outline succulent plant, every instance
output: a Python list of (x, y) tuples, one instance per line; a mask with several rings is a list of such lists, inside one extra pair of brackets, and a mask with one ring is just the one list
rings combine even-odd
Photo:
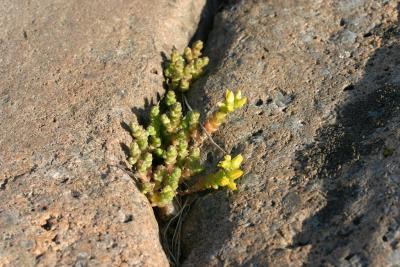
[[(130, 123), (130, 129), (133, 140), (129, 148), (129, 156), (128, 160), (135, 172), (141, 183), (141, 190), (148, 198), (153, 206), (162, 207), (170, 206), (184, 181), (191, 186), (180, 191), (196, 191), (226, 187), (232, 190), (236, 189), (235, 180), (242, 176), (243, 172), (239, 167), (243, 159), (240, 154), (233, 158), (228, 155), (218, 164), (219, 168), (216, 172), (206, 175), (201, 174), (204, 170), (200, 160), (202, 143), (206, 139), (198, 137), (208, 133), (214, 133), (221, 124), (225, 122), (226, 116), (230, 113), (243, 106), (246, 102), (246, 98), (242, 97), (240, 91), (235, 94), (231, 91), (227, 91), (223, 102), (219, 104), (218, 111), (206, 120), (205, 127), (200, 128), (200, 113), (192, 110), (185, 113), (181, 102), (177, 100), (176, 94), (184, 92), (188, 90), (192, 82), (204, 72), (204, 68), (208, 63), (208, 57), (200, 57), (203, 44), (200, 40), (193, 44), (192, 48), (185, 48), (184, 53), (180, 55), (176, 50), (172, 51), (171, 57), (164, 71), (166, 83), (169, 87), (163, 100), (159, 105), (153, 106), (150, 112), (150, 121), (146, 128), (136, 123)], [(196, 183), (192, 177), (199, 175)]]

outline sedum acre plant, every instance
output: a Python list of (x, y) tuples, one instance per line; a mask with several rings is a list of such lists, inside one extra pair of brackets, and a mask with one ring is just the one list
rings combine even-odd
[(179, 54), (176, 50), (172, 51), (171, 56), (164, 70), (165, 81), (168, 87), (165, 97), (158, 105), (152, 107), (149, 124), (145, 127), (134, 122), (130, 124), (130, 129), (133, 140), (131, 144), (128, 161), (141, 183), (141, 190), (148, 198), (154, 207), (169, 207), (177, 194), (185, 194), (208, 189), (215, 189), (226, 187), (235, 191), (237, 187), (234, 181), (244, 174), (240, 168), (243, 158), (240, 154), (234, 157), (227, 155), (219, 162), (217, 171), (213, 173), (203, 174), (204, 169), (200, 160), (202, 142), (206, 140), (206, 136), (218, 130), (219, 126), (224, 123), (228, 114), (242, 107), (246, 102), (246, 98), (241, 96), (240, 90), (235, 94), (227, 89), (224, 101), (218, 104), (218, 110), (205, 120), (205, 127), (200, 126), (200, 112), (190, 110), (185, 113), (181, 102), (177, 100), (177, 95), (188, 91), (192, 82), (204, 73), (204, 68), (208, 63), (208, 57), (200, 57), (203, 44), (200, 40), (193, 44), (192, 48), (186, 48), (183, 54)]

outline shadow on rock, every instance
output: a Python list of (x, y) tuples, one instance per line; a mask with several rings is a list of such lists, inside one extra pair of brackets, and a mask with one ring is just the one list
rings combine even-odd
[[(386, 240), (381, 235), (382, 221), (395, 215), (388, 215), (388, 208), (397, 202), (400, 191), (392, 181), (384, 178), (387, 167), (381, 159), (385, 149), (385, 139), (394, 130), (393, 121), (398, 119), (400, 107), (400, 53), (399, 32), (398, 28), (394, 27), (385, 31), (375, 30), (374, 34), (380, 34), (384, 40), (383, 45), (368, 61), (363, 79), (358, 83), (345, 88), (348, 94), (347, 101), (337, 108), (337, 118), (335, 124), (326, 126), (319, 130), (315, 142), (301, 151), (296, 155), (298, 166), (296, 172), (298, 177), (307, 177), (312, 185), (322, 183), (321, 190), (326, 202), (324, 207), (304, 222), (302, 232), (295, 237), (293, 244), (293, 248), (308, 246), (310, 250), (306, 266), (323, 266), (328, 263), (335, 265), (346, 262), (360, 266), (370, 265), (376, 255), (371, 254), (375, 240)], [(400, 217), (393, 218), (400, 225)]]
[[(220, 191), (214, 194), (205, 196), (198, 200), (196, 204), (196, 208), (191, 211), (191, 217), (200, 218), (200, 220), (190, 224), (185, 224), (185, 237), (183, 240), (182, 252), (183, 252), (182, 262), (191, 264), (185, 261), (194, 247), (198, 248), (198, 244), (202, 244), (200, 249), (196, 249), (196, 255), (189, 255), (194, 258), (201, 257), (206, 261), (216, 256), (211, 253), (224, 246), (226, 240), (229, 240), (233, 227), (233, 225), (228, 216), (230, 209), (229, 199), (226, 192)], [(211, 235), (219, 238), (214, 240), (209, 238)], [(214, 225), (219, 227), (207, 227), (210, 225)]]
[[(153, 100), (148, 100), (150, 99), (146, 98), (144, 100), (144, 106), (142, 107), (135, 107), (131, 109), (132, 113), (134, 113), (137, 119), (139, 124), (143, 125), (147, 125), (149, 122), (149, 116), (151, 109), (154, 105), (156, 105)], [(129, 125), (127, 129), (126, 128), (127, 123), (124, 123), (125, 125), (122, 125), (123, 128), (129, 131)], [(157, 92), (157, 100), (158, 102), (161, 98), (161, 97)]]

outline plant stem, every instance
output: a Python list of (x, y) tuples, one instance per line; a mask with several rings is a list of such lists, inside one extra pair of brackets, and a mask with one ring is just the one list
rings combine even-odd
[[(200, 146), (207, 137), (213, 145), (219, 149), (222, 153), (227, 154), (227, 152), (215, 142), (211, 136), (201, 123), (200, 124), (200, 125), (202, 129), (204, 134), (199, 137), (199, 144)], [(189, 110), (192, 111), (192, 109), (188, 102), (186, 97), (184, 95), (184, 101)]]

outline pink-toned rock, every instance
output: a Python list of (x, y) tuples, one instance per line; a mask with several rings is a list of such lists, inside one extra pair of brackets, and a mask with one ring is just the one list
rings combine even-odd
[(200, 0), (158, 1), (103, 1), (57, 0), (15, 1), (7, 0), (0, 3), (0, 201), (0, 265), (5, 266), (167, 266), (168, 262), (159, 242), (158, 227), (151, 208), (125, 170), (125, 156), (122, 144), (128, 144), (130, 140), (129, 133), (123, 129), (123, 122), (127, 123), (134, 119), (133, 107), (137, 114), (147, 101), (156, 101), (156, 94), (163, 91), (162, 85), (161, 52), (170, 51), (173, 45), (182, 48), (186, 45), (196, 29), (204, 2)]

